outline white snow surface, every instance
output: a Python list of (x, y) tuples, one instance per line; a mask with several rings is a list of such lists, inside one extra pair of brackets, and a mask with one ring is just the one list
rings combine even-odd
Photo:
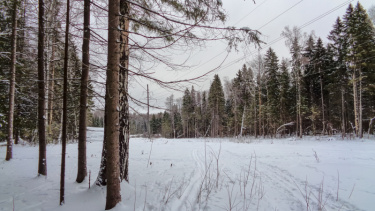
[[(231, 139), (227, 138), (217, 139), (212, 138), (202, 139), (154, 139), (152, 143), (147, 138), (130, 138), (129, 183), (122, 181), (121, 186), (122, 201), (112, 210), (249, 210), (286, 211), (320, 210), (375, 210), (375, 143), (374, 139), (352, 140), (343, 140), (337, 136), (332, 137), (322, 136), (297, 139), (291, 137), (282, 139), (257, 139), (251, 138)], [(17, 210), (17, 211), (42, 210), (81, 211), (86, 210), (95, 211), (105, 209), (106, 188), (94, 185), (99, 168), (102, 148), (103, 128), (89, 128), (87, 147), (87, 167), (91, 174), (91, 186), (89, 190), (89, 176), (80, 184), (76, 183), (78, 147), (77, 143), (68, 144), (66, 157), (65, 204), (60, 207), (59, 200), (61, 153), (61, 145), (47, 145), (47, 176), (37, 176), (38, 160), (38, 146), (22, 145), (14, 145), (12, 161), (0, 161), (0, 211)], [(0, 146), (0, 156), (5, 157), (6, 147)]]

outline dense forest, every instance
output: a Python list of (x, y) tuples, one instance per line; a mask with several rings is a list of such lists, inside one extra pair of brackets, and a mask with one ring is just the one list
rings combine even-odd
[[(173, 95), (167, 98), (165, 104), (168, 110), (163, 113), (153, 114), (150, 118), (150, 130), (152, 134), (160, 134), (164, 137), (170, 138), (185, 137), (205, 137), (242, 136), (249, 135), (257, 137), (272, 137), (295, 134), (299, 136), (306, 135), (329, 134), (340, 134), (344, 137), (349, 138), (354, 136), (363, 137), (364, 133), (373, 134), (375, 113), (375, 35), (374, 26), (363, 7), (359, 3), (355, 6), (349, 6), (342, 18), (338, 17), (328, 36), (329, 43), (323, 43), (322, 39), (315, 37), (314, 33), (307, 34), (296, 28), (285, 27), (283, 34), (287, 39), (286, 44), (290, 51), (291, 59), (279, 59), (273, 49), (269, 48), (264, 55), (260, 54), (248, 64), (244, 64), (234, 79), (221, 81), (216, 74), (209, 90), (201, 92), (195, 91), (194, 86), (186, 89), (182, 98), (176, 100)], [(147, 133), (147, 127), (141, 127), (144, 122), (143, 118), (134, 119), (131, 123), (134, 129), (130, 133)]]

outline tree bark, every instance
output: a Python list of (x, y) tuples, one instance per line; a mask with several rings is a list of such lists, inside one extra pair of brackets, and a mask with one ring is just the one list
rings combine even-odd
[(120, 161), (120, 178), (121, 182), (124, 178), (129, 183), (128, 173), (129, 153), (129, 139), (130, 135), (129, 128), (129, 114), (128, 91), (128, 79), (129, 57), (129, 43), (128, 39), (129, 33), (129, 19), (128, 19), (130, 7), (129, 3), (125, 0), (120, 0), (120, 14), (121, 12), (120, 21), (120, 27), (121, 31), (120, 42), (120, 59), (119, 90), (119, 105), (120, 109), (119, 118), (120, 124), (119, 122), (120, 130), (119, 139), (120, 147), (119, 151)]
[(13, 136), (13, 129), (14, 111), (15, 85), (16, 59), (17, 29), (17, 0), (14, 0), (13, 9), (12, 22), (11, 53), (11, 68), (10, 77), (9, 98), (9, 105), (8, 126), (8, 134), (7, 145), (6, 160), (8, 161), (12, 158)]
[[(106, 113), (104, 113), (104, 135), (102, 151), (102, 155), (101, 160), (100, 167), (97, 179), (96, 180), (96, 185), (100, 186), (104, 186), (107, 184), (106, 169), (107, 169), (106, 166), (107, 157), (106, 142), (107, 138), (106, 137), (106, 124), (107, 126), (106, 117)], [(108, 96), (107, 93), (106, 95), (105, 93), (105, 100)], [(105, 111), (107, 110), (107, 106), (105, 104)]]
[[(55, 50), (55, 44), (56, 38), (54, 37), (53, 36), (52, 45), (50, 64), (50, 75), (49, 90), (48, 94), (49, 92), (48, 101), (49, 101), (48, 106), (48, 121), (49, 135), (52, 136), (52, 127), (53, 109), (54, 85), (54, 74), (55, 68), (54, 64)], [(55, 34), (54, 36), (56, 36)]]
[(70, 0), (67, 0), (67, 4), (66, 25), (65, 44), (64, 71), (63, 93), (63, 111), (62, 132), (62, 144), (61, 165), (60, 186), (60, 205), (64, 204), (65, 198), (64, 194), (65, 190), (65, 165), (67, 134), (67, 103), (68, 81), (68, 60), (69, 54), (68, 56), (69, 48), (68, 50), (69, 44), (69, 31), (70, 17), (69, 19), (70, 13)]
[(89, 51), (90, 37), (90, 0), (84, 0), (84, 31), (83, 35), (82, 56), (82, 73), (81, 82), (80, 105), (79, 125), (78, 148), (78, 169), (76, 181), (80, 183), (84, 180), (87, 174), (87, 169), (86, 146), (86, 142), (87, 112), (87, 102), (89, 71), (89, 65), (90, 58), (89, 60), (90, 55)]
[(107, 170), (107, 185), (106, 210), (111, 209), (117, 205), (121, 200), (120, 187), (119, 149), (119, 115), (118, 111), (119, 107), (119, 61), (120, 51), (118, 42), (120, 38), (118, 28), (120, 23), (118, 14), (120, 10), (119, 0), (109, 0), (108, 5), (109, 6), (108, 13), (108, 64), (107, 68), (106, 91), (107, 94), (106, 103), (107, 108), (106, 113), (106, 122), (109, 123), (105, 126), (106, 132), (106, 140), (107, 160), (106, 164)]
[(322, 108), (322, 115), (323, 131), (323, 135), (325, 135), (325, 116), (324, 103), (323, 88), (322, 73), (320, 67), (319, 67), (320, 83), (321, 98)]
[(358, 137), (359, 133), (358, 134), (359, 122), (359, 106), (358, 97), (358, 93), (357, 89), (358, 89), (357, 85), (356, 70), (353, 70), (352, 78), (353, 88), (354, 109), (355, 125), (355, 131), (354, 131), (357, 137)]
[(246, 105), (245, 104), (243, 111), (242, 119), (241, 124), (240, 137), (244, 136), (243, 135), (243, 131), (245, 118)]
[(301, 75), (299, 71), (298, 76), (298, 101), (299, 101), (298, 105), (298, 109), (299, 123), (299, 137), (302, 138), (302, 115), (301, 108), (302, 104), (301, 87), (301, 77), (300, 77)]
[(359, 109), (358, 109), (359, 115), (358, 126), (359, 124), (359, 128), (358, 130), (360, 139), (361, 138), (363, 138), (363, 134), (362, 113), (363, 113), (362, 110), (363, 109), (362, 106), (362, 72), (360, 68), (359, 71)]
[(342, 123), (340, 124), (342, 124), (341, 128), (342, 132), (342, 138), (346, 137), (346, 126), (345, 122), (346, 124), (345, 117), (345, 98), (344, 100), (345, 89), (343, 85), (341, 87), (341, 109), (342, 115), (341, 119)]
[(38, 125), (39, 147), (39, 152), (38, 171), (38, 175), (47, 175), (47, 170), (46, 149), (46, 145), (45, 122), (45, 93), (44, 60), (44, 34), (45, 36), (44, 27), (44, 14), (45, 9), (44, 0), (39, 0), (39, 13), (38, 18), (39, 22), (38, 27)]

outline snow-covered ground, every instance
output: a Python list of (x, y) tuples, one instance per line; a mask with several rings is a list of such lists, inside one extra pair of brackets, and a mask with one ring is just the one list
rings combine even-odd
[[(298, 211), (309, 210), (345, 210), (375, 210), (375, 141), (366, 139), (360, 140), (342, 140), (337, 137), (309, 137), (302, 140), (292, 138), (280, 139), (254, 139), (250, 138), (238, 139), (156, 139), (152, 142), (142, 138), (131, 138), (130, 143), (130, 162), (129, 173), (130, 183), (122, 182), (121, 187), (122, 201), (114, 210), (256, 210), (277, 211), (294, 210)], [(61, 145), (48, 145), (47, 150), (48, 177), (37, 177), (38, 146), (14, 146), (13, 159), (9, 162), (4, 160), (0, 161), (0, 210), (38, 210), (89, 211), (104, 210), (106, 189), (93, 185), (98, 172), (102, 147), (103, 129), (89, 128), (87, 148), (88, 169), (91, 173), (91, 189), (89, 189), (89, 177), (81, 185), (75, 182), (77, 170), (77, 143), (67, 145), (66, 185), (65, 190), (66, 196), (64, 205), (59, 207), (59, 192), (61, 153)], [(0, 155), (5, 158), (6, 147), (1, 146)]]

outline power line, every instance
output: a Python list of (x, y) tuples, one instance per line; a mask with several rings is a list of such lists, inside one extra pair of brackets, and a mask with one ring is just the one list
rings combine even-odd
[[(258, 30), (269, 24), (278, 18), (282, 15), (286, 13), (303, 1), (304, 0), (301, 0), (284, 11), (280, 14), (275, 17), (258, 29)], [(208, 63), (214, 59), (218, 57), (224, 53), (225, 53), (225, 50), (210, 59), (202, 64), (195, 68), (191, 71), (177, 78), (179, 79), (187, 75), (192, 73), (194, 71), (198, 69), (204, 65)], [(256, 7), (242, 18), (233, 25), (236, 25), (251, 14), (257, 9), (262, 6), (262, 5), (268, 1), (269, 0), (266, 0), (261, 3), (261, 4)], [(217, 68), (219, 68), (218, 66)], [(204, 81), (206, 81), (205, 79)]]

